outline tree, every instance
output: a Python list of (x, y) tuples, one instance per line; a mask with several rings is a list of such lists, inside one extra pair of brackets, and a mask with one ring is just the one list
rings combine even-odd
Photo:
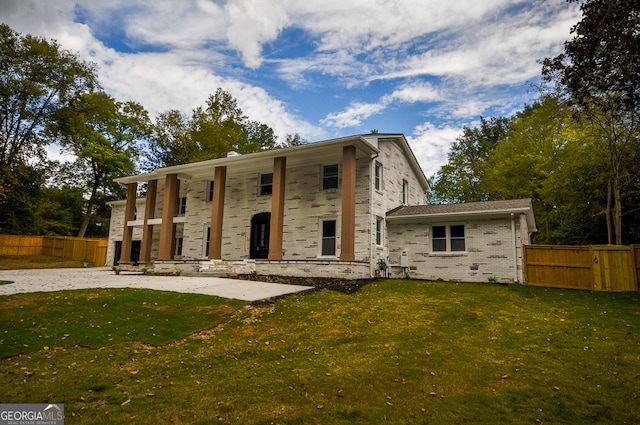
[(276, 138), (271, 128), (264, 124), (250, 120), (246, 117), (231, 94), (219, 88), (215, 94), (209, 96), (205, 106), (195, 108), (189, 120), (178, 111), (168, 111), (159, 116), (154, 127), (154, 134), (149, 149), (149, 162), (153, 168), (224, 157), (231, 151), (243, 154), (276, 148)]
[(177, 110), (171, 110), (162, 113), (157, 117), (155, 125), (153, 126), (151, 139), (149, 145), (149, 151), (146, 157), (148, 163), (143, 167), (148, 171), (165, 166), (170, 166), (188, 163), (194, 155), (198, 148), (195, 142), (191, 137), (189, 118)]
[[(24, 223), (32, 213), (31, 208), (37, 194), (26, 189), (32, 184), (39, 184), (43, 177), (33, 175), (43, 168), (34, 166), (37, 161), (44, 161), (46, 141), (42, 134), (45, 124), (57, 110), (66, 105), (80, 94), (95, 87), (97, 79), (93, 65), (81, 61), (73, 54), (60, 48), (56, 42), (30, 36), (22, 36), (4, 24), (0, 24), (0, 226), (4, 232), (25, 233)], [(25, 218), (20, 219), (19, 214)]]
[(82, 95), (69, 106), (59, 111), (54, 122), (49, 125), (49, 133), (52, 139), (59, 140), (63, 147), (75, 155), (76, 161), (72, 166), (75, 170), (75, 175), (81, 177), (89, 194), (82, 223), (76, 236), (83, 237), (89, 225), (100, 189), (108, 193), (120, 190), (114, 186), (113, 178), (134, 174), (134, 162), (139, 152), (138, 144), (150, 136), (150, 123), (147, 111), (136, 102), (118, 102), (103, 92), (94, 92)]
[(504, 137), (507, 130), (508, 118), (493, 118), (485, 119), (481, 117), (480, 128), (464, 128), (463, 133), (453, 144), (448, 155), (448, 163), (444, 165), (433, 179), (431, 201), (433, 203), (442, 202), (469, 202), (480, 201), (489, 199), (490, 195), (485, 184), (484, 176), (488, 160), (493, 150)]
[(300, 135), (297, 133), (293, 134), (287, 134), (285, 135), (285, 139), (281, 146), (282, 147), (284, 148), (298, 146), (308, 143), (306, 140), (302, 139)]
[(527, 106), (509, 121), (507, 130), (502, 140), (491, 153), (487, 161), (483, 184), (493, 199), (531, 198), (534, 206), (539, 231), (535, 241), (546, 243), (557, 242), (557, 233), (566, 208), (574, 208), (563, 197), (558, 195), (563, 192), (563, 181), (558, 179), (558, 175), (567, 163), (568, 158), (567, 153), (584, 142), (576, 124), (571, 121), (570, 113), (555, 96), (545, 96), (533, 104)]
[(545, 59), (543, 63), (543, 76), (546, 81), (555, 83), (566, 95), (567, 102), (574, 108), (576, 119), (586, 121), (595, 142), (608, 161), (607, 204), (608, 242), (621, 244), (623, 239), (623, 199), (631, 188), (636, 187), (639, 177), (636, 164), (630, 163), (629, 158), (637, 155), (640, 130), (640, 4), (635, 0), (567, 0), (572, 3), (579, 2), (582, 15), (581, 21), (572, 28), (573, 38), (564, 44), (564, 53), (552, 58)]

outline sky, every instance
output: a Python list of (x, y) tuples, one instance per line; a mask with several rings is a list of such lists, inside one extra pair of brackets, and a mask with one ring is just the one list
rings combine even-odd
[(108, 0), (0, 0), (0, 21), (19, 32), (56, 40), (60, 46), (97, 65), (101, 87), (118, 101), (139, 101), (153, 116), (175, 108), (189, 115), (220, 87), (232, 95), (248, 118), (269, 125), (281, 141), (288, 134), (298, 134), (308, 142), (371, 132), (404, 133), (427, 177), (433, 176), (446, 161), (449, 149), (465, 128), (477, 126), (481, 117), (510, 116), (537, 99), (542, 59), (560, 54), (565, 41), (571, 38), (570, 29), (581, 19), (577, 4), (557, 0)]

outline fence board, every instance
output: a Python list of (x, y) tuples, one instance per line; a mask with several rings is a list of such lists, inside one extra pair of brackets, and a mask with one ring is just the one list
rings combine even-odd
[(638, 291), (638, 283), (640, 279), (640, 246), (617, 246), (607, 245), (573, 246), (527, 245), (523, 249), (523, 255), (525, 274), (525, 284), (535, 286), (611, 291)]
[(68, 237), (52, 237), (0, 235), (0, 255), (46, 255), (80, 261), (84, 261), (93, 263), (97, 266), (104, 266), (106, 263), (106, 254), (108, 243), (107, 239), (78, 238)]

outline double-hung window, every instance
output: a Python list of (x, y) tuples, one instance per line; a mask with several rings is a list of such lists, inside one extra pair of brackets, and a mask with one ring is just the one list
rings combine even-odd
[(271, 195), (272, 193), (273, 177), (273, 173), (266, 173), (260, 175), (260, 195)]
[(183, 248), (183, 237), (177, 237), (175, 240), (175, 256), (182, 256)]
[(336, 227), (336, 220), (334, 219), (321, 220), (321, 256), (336, 256), (336, 242), (337, 238)]
[(402, 198), (401, 200), (403, 205), (408, 205), (409, 189), (407, 180), (403, 180), (402, 183)]
[(382, 189), (382, 164), (378, 162), (375, 162), (374, 169), (374, 186), (377, 191), (381, 191)]
[(375, 234), (376, 245), (381, 246), (383, 243), (383, 219), (379, 217), (376, 217), (376, 221)]
[(432, 226), (431, 232), (432, 252), (462, 252), (466, 251), (465, 238), (465, 225), (440, 225), (438, 226)]
[(204, 257), (208, 259), (210, 247), (211, 230), (211, 226), (207, 226), (205, 231), (206, 235), (204, 247)]
[(179, 216), (183, 216), (186, 214), (187, 198), (188, 197), (180, 197), (178, 201), (178, 208), (177, 215)]
[(207, 180), (207, 194), (206, 198), (207, 202), (211, 202), (213, 200), (214, 188), (214, 182), (213, 180), (209, 180), (208, 182)]
[(339, 181), (339, 168), (338, 164), (333, 164), (329, 165), (324, 165), (322, 171), (322, 190), (333, 189), (337, 189)]

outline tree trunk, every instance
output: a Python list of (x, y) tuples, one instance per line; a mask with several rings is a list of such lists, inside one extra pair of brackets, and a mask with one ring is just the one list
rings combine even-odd
[(613, 220), (614, 224), (616, 245), (622, 245), (622, 215), (621, 194), (621, 190), (619, 182), (617, 178), (614, 182), (614, 203)]
[(608, 182), (607, 191), (607, 204), (605, 214), (606, 218), (607, 232), (607, 244), (613, 244), (612, 220), (611, 208), (612, 188), (612, 178), (610, 177)]
[(98, 186), (97, 182), (93, 184), (91, 195), (88, 201), (87, 206), (83, 220), (80, 228), (78, 232), (77, 237), (84, 237), (89, 224), (97, 193)]

